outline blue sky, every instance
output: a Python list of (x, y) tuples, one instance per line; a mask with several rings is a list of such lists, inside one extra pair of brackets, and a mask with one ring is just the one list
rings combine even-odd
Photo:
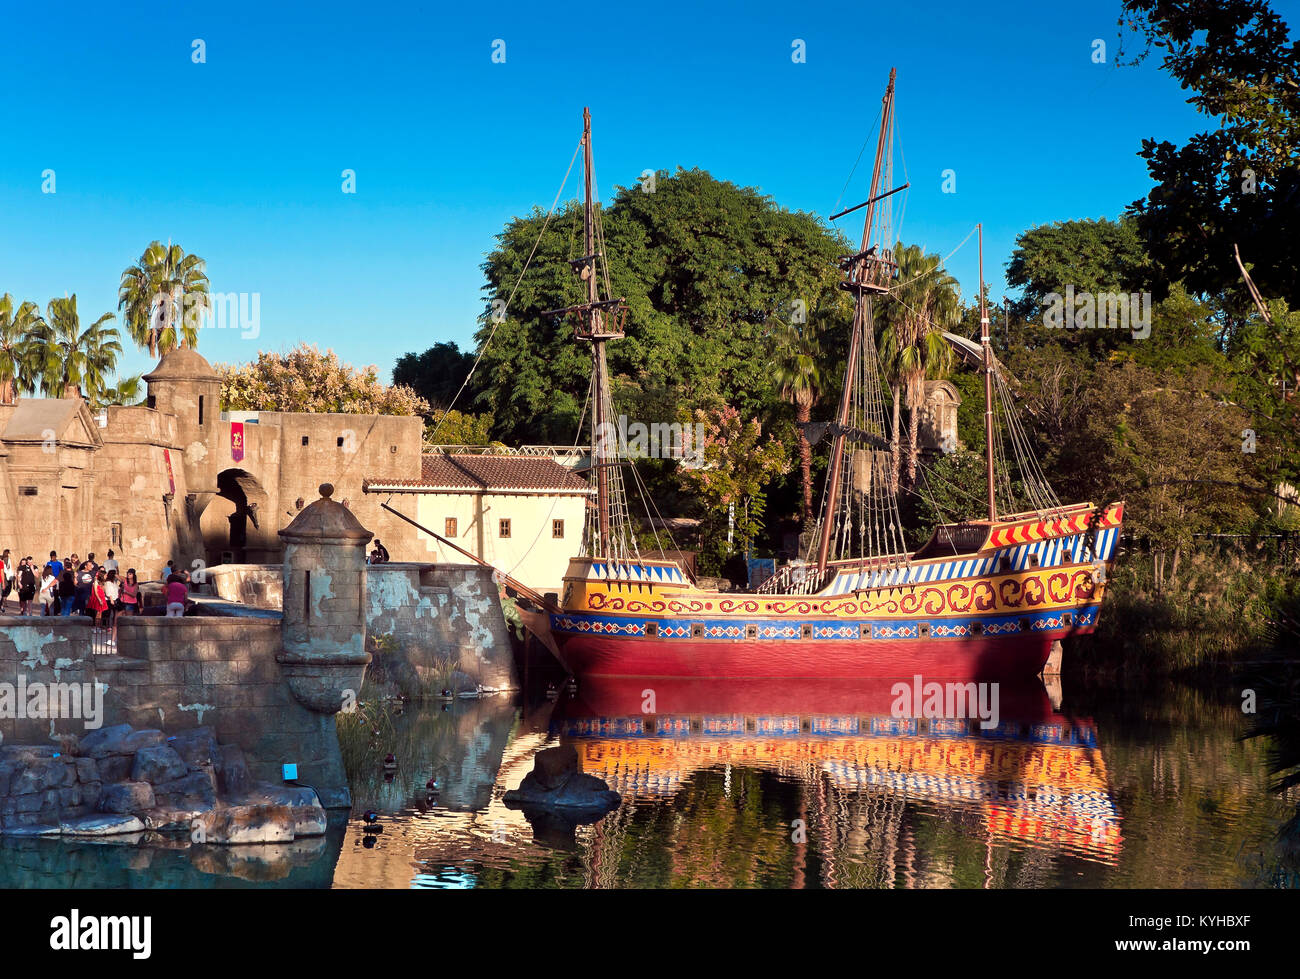
[[(985, 225), (985, 270), (996, 298), (1016, 233), (1045, 221), (1116, 215), (1150, 185), (1137, 151), (1144, 136), (1181, 140), (1203, 124), (1153, 58), (1141, 67), (1115, 67), (1118, 2), (968, 4), (748, 3), (593, 5), (590, 19), (577, 4), (341, 4), (325, 0), (311, 4), (29, 4), (3, 13), (4, 57), (0, 59), (0, 118), (6, 138), (0, 164), (0, 289), (39, 303), (75, 291), (84, 322), (115, 308), (118, 276), (153, 239), (171, 240), (206, 258), (213, 291), (261, 294), (260, 335), (205, 330), (198, 347), (211, 361), (251, 360), (259, 349), (288, 349), (303, 340), (333, 347), (349, 362), (377, 365), (386, 379), (396, 357), (449, 338), (467, 346), (482, 308), (480, 263), (506, 220), (536, 205), (549, 206), (580, 135), (582, 106), (591, 105), (602, 197), (648, 168), (703, 167), (722, 179), (759, 187), (786, 207), (829, 214), (873, 125), (890, 66), (898, 67), (897, 135), (910, 181), (901, 237), (947, 255), (981, 219)], [(968, 296), (976, 286), (974, 238), (949, 264)], [(869, 179), (870, 149), (843, 200), (857, 204)], [(131, 349), (123, 373), (148, 370), (148, 358)], [(345, 167), (356, 171), (356, 195), (340, 191)], [(956, 171), (956, 194), (941, 193), (943, 170)], [(791, 61), (793, 40), (806, 41), (806, 64)], [(206, 64), (190, 60), (195, 38), (206, 43)], [(56, 193), (42, 194), (42, 172), (54, 169)], [(1106, 41), (1106, 64), (1091, 61), (1096, 38)], [(504, 65), (490, 59), (497, 38), (506, 41)]]

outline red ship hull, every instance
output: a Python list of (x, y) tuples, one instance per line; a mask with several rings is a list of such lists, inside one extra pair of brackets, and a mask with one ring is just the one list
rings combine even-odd
[(770, 641), (696, 642), (597, 636), (556, 636), (561, 663), (575, 675), (614, 677), (769, 678), (883, 678), (922, 675), (928, 678), (987, 680), (1037, 676), (1047, 661), (1053, 641), (1079, 630), (1060, 630), (1023, 635), (947, 640)]

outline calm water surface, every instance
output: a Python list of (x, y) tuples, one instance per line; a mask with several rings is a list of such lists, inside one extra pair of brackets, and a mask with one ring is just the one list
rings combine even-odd
[[(323, 839), (266, 847), (190, 847), (185, 840), (69, 844), (50, 840), (0, 840), (0, 887), (612, 887), (1288, 887), (1300, 883), (1300, 855), (1279, 840), (1278, 829), (1295, 813), (1300, 794), (1270, 792), (1269, 738), (1245, 738), (1253, 722), (1233, 701), (1172, 685), (1157, 692), (1069, 691), (1053, 699), (1041, 685), (1001, 690), (999, 725), (985, 729), (977, 720), (892, 717), (892, 683), (588, 681), (572, 696), (498, 699), (377, 711), (344, 740), (356, 808)], [(500, 798), (529, 772), (540, 748), (573, 744), (584, 770), (601, 776), (624, 797), (621, 807), (593, 823), (577, 825), (507, 808)], [(369, 832), (360, 813), (376, 810), (383, 832)], [(384, 773), (381, 760), (389, 750), (400, 760), (396, 773)], [(424, 786), (433, 776), (440, 788), (432, 799)]]

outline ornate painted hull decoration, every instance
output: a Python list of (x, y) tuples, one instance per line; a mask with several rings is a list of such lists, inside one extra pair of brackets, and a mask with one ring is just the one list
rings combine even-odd
[[(1042, 670), (1054, 641), (1094, 630), (1122, 523), (1123, 506), (1117, 502), (1100, 511), (1086, 504), (1064, 518), (1000, 523), (989, 529), (989, 545), (972, 554), (909, 562), (875, 571), (856, 562), (835, 566), (835, 575), (820, 592), (806, 596), (708, 592), (692, 587), (682, 573), (662, 574), (665, 563), (645, 562), (620, 566), (580, 559), (571, 562), (561, 611), (550, 616), (550, 631), (565, 667), (579, 675), (645, 677), (750, 677), (869, 678), (913, 675), (985, 680), (1032, 677)], [(1029, 542), (993, 547), (992, 540), (1014, 541), (1019, 536)]]

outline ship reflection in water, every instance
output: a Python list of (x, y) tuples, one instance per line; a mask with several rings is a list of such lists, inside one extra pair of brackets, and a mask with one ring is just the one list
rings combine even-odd
[[(606, 779), (626, 800), (672, 802), (700, 775), (722, 775), (724, 797), (738, 790), (736, 772), (763, 773), (792, 784), (799, 813), (784, 822), (793, 848), (816, 852), (823, 884), (895, 886), (959, 883), (917, 855), (918, 814), (937, 816), (969, 842), (983, 840), (986, 849), (985, 886), (993, 885), (992, 851), (995, 846), (1032, 847), (1114, 865), (1123, 841), (1094, 722), (1055, 711), (1042, 683), (997, 685), (996, 725), (987, 711), (980, 718), (950, 699), (943, 710), (924, 710), (925, 699), (910, 696), (920, 681), (776, 681), (708, 682), (588, 679), (577, 696), (553, 720), (552, 729), (577, 748), (584, 770)], [(870, 871), (866, 879), (839, 879), (846, 865)], [(809, 854), (792, 852), (791, 869)]]
[[(998, 684), (997, 723), (986, 727), (977, 716), (901, 716), (894, 681), (609, 679), (586, 678), (575, 691), (520, 713), (507, 702), (481, 701), (460, 743), (485, 744), (510, 731), (498, 766), (471, 764), (443, 752), (449, 782), (469, 778), (476, 787), (460, 792), (473, 806), (419, 798), (427, 775), (420, 766), (393, 784), (377, 784), (374, 803), (387, 809), (384, 834), (366, 840), (364, 826), (352, 821), (335, 871), (334, 887), (1015, 887), (1103, 881), (1121, 859), (1121, 823), (1093, 721), (1054, 708), (1042, 684)], [(623, 797), (616, 811), (584, 820), (550, 819), (508, 808), (501, 798), (532, 770), (538, 751), (558, 745), (573, 746), (583, 771), (603, 779)], [(367, 806), (367, 785), (356, 784), (353, 798)], [(411, 751), (428, 742), (427, 735), (413, 739)]]

